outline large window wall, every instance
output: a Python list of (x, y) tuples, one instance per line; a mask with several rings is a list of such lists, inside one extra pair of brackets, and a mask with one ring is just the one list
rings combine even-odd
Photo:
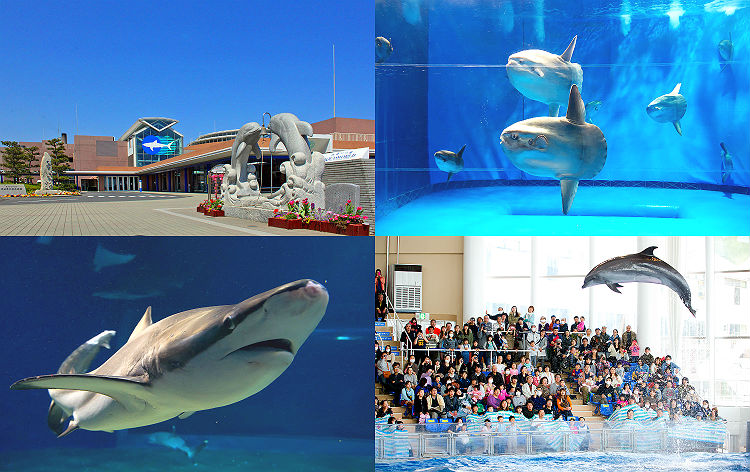
[[(628, 323), (636, 331), (642, 348), (648, 344), (656, 355), (670, 353), (703, 396), (714, 404), (750, 405), (750, 237), (494, 237), (484, 238), (466, 237), (465, 241), (464, 268), (464, 317), (496, 312), (501, 305), (507, 313), (513, 304), (524, 314), (530, 304), (535, 306), (535, 322), (542, 315), (564, 317), (570, 322), (575, 315), (585, 316), (589, 327), (608, 326), (608, 333), (617, 328), (621, 334)], [(649, 246), (658, 246), (654, 254), (666, 261), (683, 274), (691, 288), (693, 308), (698, 312), (694, 319), (676, 294), (665, 286), (653, 284), (624, 284), (620, 295), (602, 285), (586, 289), (581, 288), (585, 276), (594, 265), (612, 257), (641, 251)]]

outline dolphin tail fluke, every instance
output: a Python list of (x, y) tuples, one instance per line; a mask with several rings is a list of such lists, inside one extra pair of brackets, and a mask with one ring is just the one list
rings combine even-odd
[(611, 284), (607, 284), (607, 287), (611, 289), (613, 291), (620, 294), (623, 292), (620, 292), (619, 288), (622, 288), (622, 285), (618, 283), (609, 283)]
[(574, 179), (570, 180), (560, 180), (561, 188), (562, 202), (562, 206), (563, 214), (567, 215), (571, 206), (577, 190), (579, 181)]
[(558, 104), (550, 104), (549, 107), (549, 116), (552, 117), (557, 117), (559, 112), (560, 105)]
[(69, 415), (67, 415), (61, 407), (56, 404), (54, 400), (50, 404), (49, 409), (48, 416), (47, 420), (48, 426), (57, 436), (61, 435), (65, 430), (64, 424)]
[(679, 121), (674, 121), (673, 124), (676, 130), (680, 136), (682, 136), (681, 125)]

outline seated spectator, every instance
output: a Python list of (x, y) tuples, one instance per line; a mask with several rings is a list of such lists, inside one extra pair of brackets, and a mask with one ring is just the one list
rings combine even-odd
[(386, 353), (384, 351), (381, 355), (380, 359), (377, 363), (376, 366), (378, 382), (385, 385), (385, 381), (389, 375), (390, 376), (392, 372), (390, 363), (388, 362)]
[(375, 317), (377, 321), (385, 321), (386, 316), (388, 311), (384, 297), (383, 293), (379, 293), (376, 295), (375, 312)]
[(561, 387), (558, 391), (557, 400), (556, 398), (557, 414), (556, 419), (562, 416), (565, 421), (567, 421), (568, 417), (572, 416), (572, 403), (570, 398), (565, 387)]
[(414, 404), (415, 399), (415, 395), (412, 382), (410, 381), (406, 381), (404, 388), (401, 390), (400, 401), (401, 406), (405, 407), (405, 411), (404, 416), (411, 419), (412, 412), (412, 408)]
[(544, 416), (554, 416), (555, 411), (554, 410), (554, 406), (553, 401), (550, 397), (546, 402), (544, 408), (540, 410), (540, 412), (544, 412), (545, 415), (541, 415)]
[(537, 387), (535, 391), (534, 395), (531, 399), (533, 406), (534, 410), (537, 411), (544, 408), (546, 402), (546, 398), (542, 394), (541, 389)]
[(419, 423), (424, 423), (426, 418), (429, 418), (429, 415), (426, 390), (421, 389), (417, 392), (413, 408), (414, 414), (414, 418), (419, 420)]
[(376, 269), (375, 279), (376, 293), (385, 293), (386, 281), (380, 269)]
[(516, 389), (511, 389), (514, 391), (512, 392), (509, 391), (509, 396), (510, 394), (514, 408), (523, 407), (527, 400), (520, 390)]
[(443, 397), (438, 394), (438, 389), (433, 386), (427, 399), (427, 410), (431, 418), (435, 419), (438, 418), (445, 418), (445, 403)]
[(390, 408), (388, 400), (383, 400), (380, 402), (380, 406), (378, 409), (376, 413), (376, 418), (380, 418), (393, 415), (392, 409)]
[(418, 381), (417, 375), (414, 372), (413, 368), (411, 366), (407, 367), (406, 372), (404, 375), (404, 381), (407, 382), (411, 382), (412, 387), (413, 386), (417, 385)]
[(526, 405), (522, 412), (524, 416), (528, 419), (532, 419), (537, 413), (531, 400), (530, 400), (528, 401), (527, 401)]
[(636, 339), (633, 339), (630, 349), (631, 359), (634, 358), (638, 358), (639, 356), (640, 349), (638, 343)]
[(461, 406), (461, 402), (454, 389), (450, 388), (448, 391), (448, 396), (444, 398), (444, 410), (445, 416), (454, 420), (459, 417), (459, 410)]

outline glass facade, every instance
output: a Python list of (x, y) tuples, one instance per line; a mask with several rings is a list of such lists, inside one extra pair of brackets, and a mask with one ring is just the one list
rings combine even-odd
[(140, 167), (167, 159), (182, 154), (183, 150), (183, 136), (170, 128), (165, 128), (174, 122), (171, 120), (165, 120), (157, 119), (155, 120), (145, 120), (148, 124), (129, 138), (130, 144), (134, 157), (134, 162), (136, 167)]

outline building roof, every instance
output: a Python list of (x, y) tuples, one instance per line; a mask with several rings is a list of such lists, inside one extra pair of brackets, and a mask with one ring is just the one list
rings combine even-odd
[[(160, 132), (171, 127), (179, 121), (170, 118), (162, 117), (146, 117), (144, 118), (140, 118), (133, 123), (128, 129), (119, 139), (119, 141), (127, 141), (134, 134), (144, 128), (149, 127), (158, 132)], [(182, 134), (173, 129), (172, 131), (181, 136), (184, 136)]]
[(318, 133), (332, 134), (333, 133), (350, 133), (371, 134), (375, 134), (375, 121), (373, 120), (353, 118), (335, 117), (315, 123), (312, 123), (313, 129)]

